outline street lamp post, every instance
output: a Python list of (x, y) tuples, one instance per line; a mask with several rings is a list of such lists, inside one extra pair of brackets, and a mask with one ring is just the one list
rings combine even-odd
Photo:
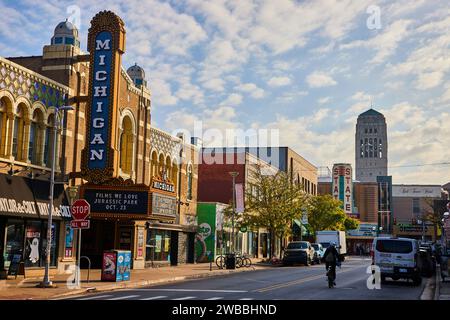
[(52, 239), (52, 216), (54, 196), (54, 192), (55, 178), (54, 180), (55, 172), (56, 152), (57, 134), (59, 129), (60, 123), (59, 115), (59, 111), (73, 110), (73, 106), (63, 106), (59, 107), (55, 107), (55, 123), (53, 129), (52, 161), (50, 183), (50, 193), (49, 200), (50, 198), (48, 219), (47, 228), (47, 242), (46, 251), (45, 272), (43, 281), (41, 285), (43, 287), (52, 287), (52, 283), (49, 278), (50, 255), (51, 251)]
[(233, 198), (232, 196), (233, 202), (232, 223), (232, 229), (231, 248), (231, 252), (234, 253), (235, 247), (235, 237), (234, 232), (235, 232), (234, 228), (235, 210), (235, 205), (236, 201), (235, 194), (235, 181), (236, 175), (237, 177), (239, 173), (237, 172), (230, 172), (228, 173), (232, 176), (233, 186)]

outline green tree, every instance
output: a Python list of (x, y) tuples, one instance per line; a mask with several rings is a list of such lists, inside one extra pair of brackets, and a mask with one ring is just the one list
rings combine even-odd
[(312, 197), (308, 203), (308, 222), (313, 232), (325, 230), (346, 230), (357, 229), (359, 225), (359, 221), (347, 216), (341, 206), (342, 202), (339, 200), (335, 199), (330, 195), (319, 195)]
[(255, 169), (251, 172), (249, 181), (251, 181), (245, 191), (245, 212), (239, 217), (239, 226), (245, 226), (249, 229), (265, 228), (269, 231), (271, 244), (270, 249), (270, 257), (274, 257), (274, 246), (276, 238), (283, 239), (292, 232), (292, 221), (295, 219), (300, 219), (306, 207), (308, 196), (299, 183), (292, 183), (289, 173), (281, 171), (274, 173), (267, 172), (264, 167), (255, 164)]

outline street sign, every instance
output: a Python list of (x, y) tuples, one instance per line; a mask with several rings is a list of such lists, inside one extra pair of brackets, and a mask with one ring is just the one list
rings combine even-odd
[(90, 205), (86, 200), (82, 199), (78, 199), (72, 204), (71, 209), (71, 213), (74, 220), (86, 220), (90, 213)]
[(71, 228), (74, 229), (89, 229), (90, 227), (90, 220), (72, 220), (71, 223)]

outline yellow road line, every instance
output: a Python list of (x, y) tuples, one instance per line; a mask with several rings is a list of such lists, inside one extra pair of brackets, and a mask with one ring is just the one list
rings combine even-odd
[[(322, 274), (319, 275), (313, 276), (301, 279), (288, 282), (274, 285), (259, 289), (253, 291), (261, 293), (286, 287), (311, 281), (326, 277)], [(351, 271), (360, 267), (359, 265), (358, 267), (346, 269), (347, 270), (343, 270), (338, 273), (339, 274)]]

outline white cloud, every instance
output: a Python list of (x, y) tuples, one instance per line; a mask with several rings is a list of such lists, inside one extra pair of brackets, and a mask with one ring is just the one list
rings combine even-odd
[(235, 87), (234, 89), (238, 91), (243, 92), (250, 94), (251, 97), (257, 99), (263, 98), (265, 95), (265, 93), (263, 89), (258, 87), (256, 84), (252, 83), (244, 83)]
[(311, 88), (318, 88), (322, 87), (333, 86), (337, 84), (337, 83), (331, 76), (324, 72), (321, 72), (317, 71), (312, 73), (307, 76), (306, 81)]
[(172, 95), (170, 84), (162, 80), (158, 79), (154, 79), (151, 84), (153, 95), (153, 103), (156, 107), (160, 105), (165, 106), (176, 105), (178, 101), (178, 98)]
[(236, 106), (241, 104), (243, 99), (242, 95), (234, 93), (232, 94), (230, 94), (221, 104), (221, 105), (230, 106)]
[(389, 57), (394, 54), (400, 42), (406, 38), (409, 34), (409, 30), (408, 27), (412, 24), (412, 20), (398, 20), (391, 24), (386, 29), (382, 29), (381, 33), (374, 37), (370, 39), (366, 40), (357, 40), (340, 46), (341, 49), (367, 48), (371, 50), (376, 52), (375, 56), (368, 63), (378, 64), (383, 63)]
[(319, 98), (317, 102), (319, 103), (317, 104), (324, 104), (328, 103), (331, 99), (331, 97), (321, 97), (323, 98)]
[(415, 87), (420, 90), (425, 90), (436, 87), (436, 86), (440, 85), (444, 76), (445, 75), (441, 72), (437, 71), (434, 72), (426, 73), (419, 74), (416, 82), (416, 86)]
[(269, 79), (268, 84), (269, 86), (273, 87), (277, 87), (289, 85), (291, 83), (291, 79), (290, 78), (285, 76), (280, 76), (282, 77), (273, 77)]

